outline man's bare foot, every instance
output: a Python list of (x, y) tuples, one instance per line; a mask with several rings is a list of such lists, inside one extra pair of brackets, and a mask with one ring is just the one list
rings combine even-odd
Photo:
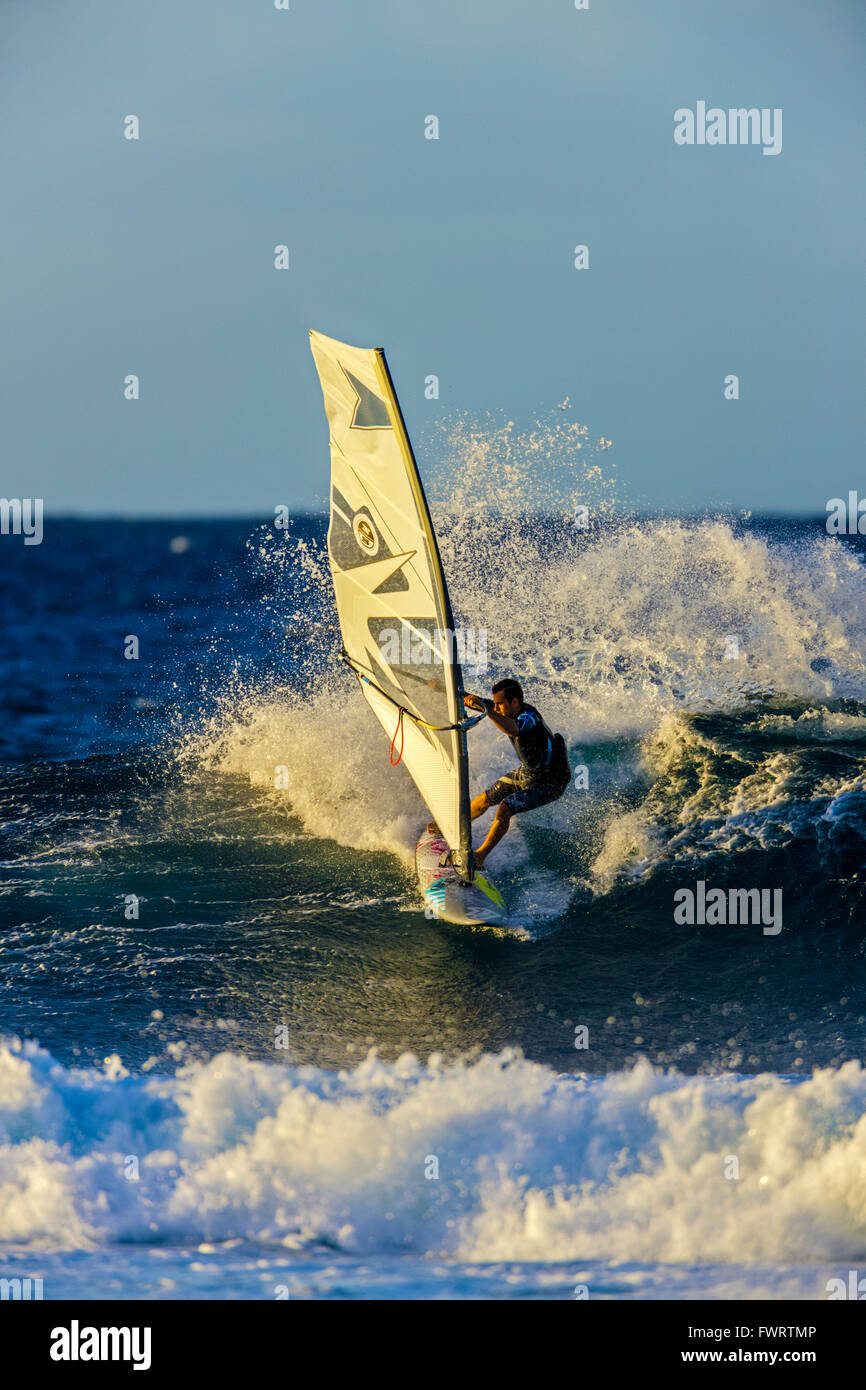
[(474, 855), (474, 865), (477, 871), (478, 870), (482, 869), (485, 861), (486, 855), (480, 851), (476, 851)]

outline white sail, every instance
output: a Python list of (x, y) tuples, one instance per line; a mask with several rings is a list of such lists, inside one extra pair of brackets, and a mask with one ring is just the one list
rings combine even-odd
[[(472, 875), (467, 765), (462, 680), (453, 642), (453, 617), (428, 507), (383, 350), (355, 348), (311, 331), (311, 347), (321, 383), (330, 430), (331, 484), (328, 548), (345, 655), (358, 676), (367, 702), (395, 745), (438, 826), (453, 851), (456, 866), (468, 877)], [(400, 709), (405, 711), (399, 732)]]

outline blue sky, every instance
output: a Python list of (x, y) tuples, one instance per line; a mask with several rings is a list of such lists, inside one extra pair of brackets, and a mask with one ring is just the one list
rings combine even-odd
[[(814, 512), (863, 482), (865, 281), (863, 272), (866, 7), (860, 0), (593, 0), (583, 13), (569, 0), (436, 0), (293, 0), (286, 14), (266, 0), (91, 0), (84, 5), (5, 5), (0, 67), (4, 220), (2, 367), (3, 494), (44, 497), (48, 514), (269, 515), (279, 502), (298, 510), (322, 507), (328, 480), (327, 432), (306, 329), (365, 345), (384, 345), (423, 470), (436, 468), (424, 447), (436, 422), (452, 412), (500, 412), (527, 425), (567, 397), (592, 436), (612, 438), (618, 476), (633, 503), (689, 509), (715, 505)], [(767, 158), (755, 147), (677, 147), (673, 111), (699, 102), (783, 109), (783, 152)], [(142, 399), (123, 400), (125, 374), (140, 375)], [(572, 247), (589, 244), (590, 270), (573, 270)], [(275, 244), (289, 244), (291, 270), (273, 270)], [(140, 116), (141, 141), (123, 139), (123, 117)], [(738, 373), (741, 399), (724, 400), (723, 378)], [(440, 400), (424, 399), (424, 378), (439, 375)], [(424, 140), (426, 115), (439, 116), (440, 140)]]

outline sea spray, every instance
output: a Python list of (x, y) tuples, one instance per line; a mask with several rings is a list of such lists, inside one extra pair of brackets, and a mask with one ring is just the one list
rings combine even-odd
[[(734, 713), (788, 698), (830, 717), (832, 701), (866, 699), (866, 573), (857, 555), (824, 533), (765, 531), (743, 519), (639, 517), (622, 509), (608, 451), (581, 424), (560, 416), (524, 430), (509, 421), (458, 419), (444, 422), (420, 457), (458, 622), (484, 634), (488, 668), (485, 681), (515, 673), (586, 769), (586, 785), (526, 819), (576, 841), (593, 831), (594, 888), (614, 882), (618, 868), (653, 863), (654, 847), (670, 842), (663, 791), (638, 814), (633, 803), (666, 773), (655, 751), (667, 740), (688, 745), (684, 757), (703, 756), (692, 716), (709, 711)], [(181, 743), (200, 763), (271, 789), (276, 805), (298, 817), (308, 832), (356, 848), (389, 850), (409, 864), (417, 826), (427, 813), (405, 769), (388, 767), (386, 742), (338, 658), (339, 640), (324, 539), (292, 524), (285, 532), (262, 528), (252, 536), (247, 549), (275, 644), (285, 655), (286, 679), (247, 683), (239, 671), (226, 680), (215, 716)], [(512, 755), (497, 732), (484, 723), (470, 734), (472, 792), (484, 788), (510, 765)], [(775, 797), (771, 757), (763, 770), (711, 814), (712, 821), (728, 820), (737, 798), (762, 810), (762, 788)], [(527, 855), (515, 826), (492, 868), (516, 867)], [(700, 807), (696, 801), (676, 813), (686, 821)], [(588, 512), (588, 528), (574, 522), (579, 506)]]

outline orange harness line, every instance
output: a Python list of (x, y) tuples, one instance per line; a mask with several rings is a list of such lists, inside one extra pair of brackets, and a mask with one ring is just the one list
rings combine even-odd
[[(392, 767), (398, 766), (402, 758), (404, 743), (404, 731), (403, 726), (404, 708), (399, 706), (399, 713), (398, 722), (393, 735), (390, 748), (390, 762)], [(400, 750), (396, 758), (394, 756), (395, 745), (398, 731), (400, 735)]]

